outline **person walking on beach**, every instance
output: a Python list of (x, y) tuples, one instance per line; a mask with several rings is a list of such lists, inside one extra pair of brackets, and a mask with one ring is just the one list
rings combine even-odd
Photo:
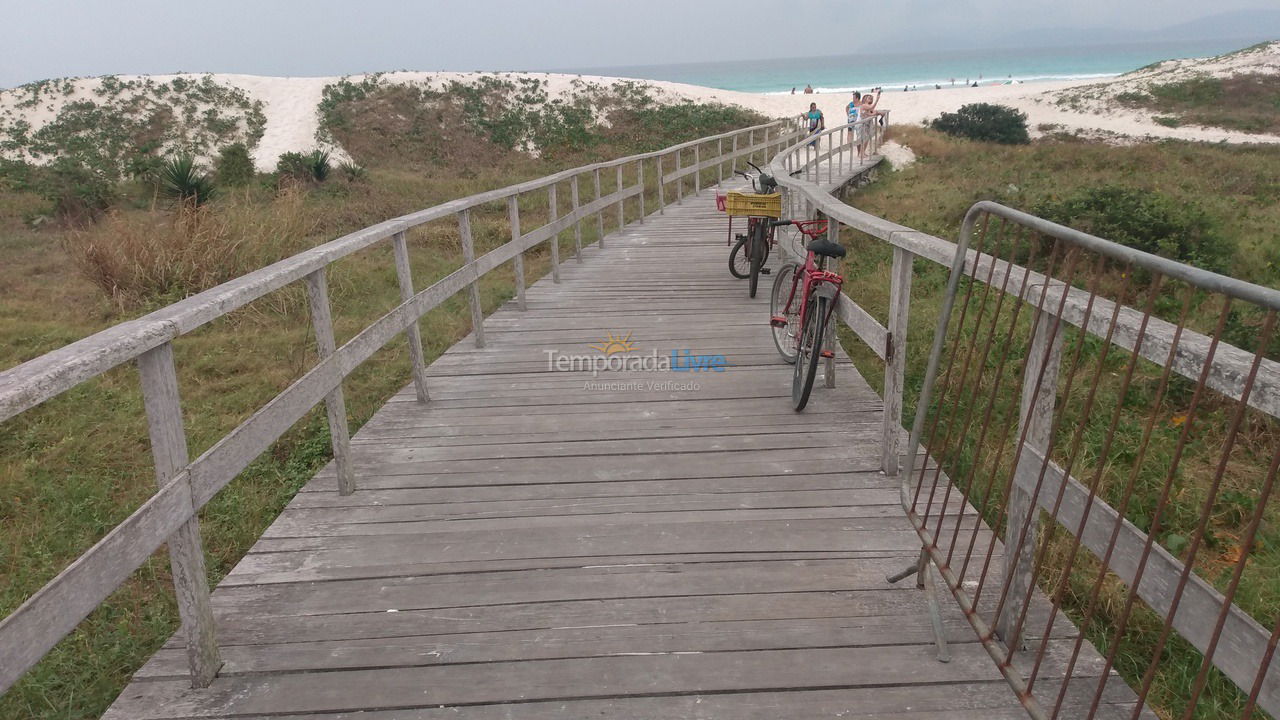
[(796, 87), (793, 86), (792, 90), (791, 88), (791, 93), (792, 95), (796, 94)]
[(807, 84), (804, 90), (804, 94), (812, 94), (815, 92), (814, 91), (811, 85)]
[[(808, 122), (808, 129), (811, 136), (825, 130), (825, 120), (823, 114), (817, 107), (816, 102), (811, 102), (809, 110), (806, 115)], [(817, 141), (816, 139), (809, 144), (812, 146), (816, 145)]]

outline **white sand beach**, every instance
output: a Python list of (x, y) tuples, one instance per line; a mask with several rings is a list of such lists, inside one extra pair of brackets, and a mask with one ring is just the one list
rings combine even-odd
[[(1118, 142), (1133, 142), (1148, 138), (1168, 138), (1191, 141), (1245, 143), (1280, 143), (1280, 135), (1251, 134), (1215, 128), (1187, 126), (1167, 127), (1156, 123), (1150, 113), (1123, 108), (1108, 100), (1119, 92), (1186, 77), (1196, 73), (1219, 76), (1248, 72), (1280, 74), (1280, 41), (1253, 51), (1217, 58), (1172, 61), (1104, 81), (1056, 82), (929, 89), (910, 92), (894, 91), (883, 93), (879, 108), (889, 111), (892, 124), (921, 124), (968, 103), (986, 102), (1012, 106), (1026, 113), (1033, 136), (1049, 131), (1081, 132)], [(262, 169), (272, 169), (279, 155), (289, 151), (307, 151), (318, 146), (318, 106), (325, 86), (338, 81), (340, 77), (272, 77), (226, 74), (210, 75), (215, 82), (242, 89), (252, 100), (261, 100), (267, 121), (265, 131), (253, 152), (255, 163)], [(738, 92), (662, 81), (647, 81), (666, 101), (695, 100), (740, 105), (774, 118), (801, 113), (814, 101), (823, 112), (829, 127), (843, 121), (849, 94), (767, 94)], [(73, 79), (75, 91), (33, 107), (21, 107), (22, 88), (0, 91), (0, 119), (26, 121), (34, 131), (55, 117), (63, 103), (89, 97), (100, 84), (99, 78)], [(506, 78), (534, 78), (545, 81), (551, 99), (575, 92), (575, 81), (607, 86), (619, 80), (611, 77), (540, 73), (497, 73)], [(440, 86), (449, 81), (472, 82), (485, 73), (447, 72), (394, 72), (380, 75), (382, 83)], [(1061, 101), (1068, 94), (1078, 95), (1077, 102)], [(174, 76), (150, 76), (157, 81), (170, 81)], [(346, 78), (355, 83), (367, 76), (355, 75)], [(330, 148), (340, 159), (345, 155), (340, 148)], [(119, 76), (123, 82), (140, 76)]]

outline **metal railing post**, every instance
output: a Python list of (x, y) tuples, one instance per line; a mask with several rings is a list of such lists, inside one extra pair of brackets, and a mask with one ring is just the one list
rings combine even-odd
[[(483, 348), (485, 344), (483, 321), (483, 313), (480, 298), (477, 278), (469, 284), (469, 301), (476, 348)], [(470, 220), (470, 209), (465, 209), (458, 213), (459, 230), (464, 259), (467, 264), (473, 263), (475, 259), (474, 245)]]
[[(350, 436), (342, 387), (340, 383), (325, 396), (326, 411), (330, 432), (338, 487), (340, 495), (348, 495), (355, 491), (355, 479), (350, 457)], [(337, 350), (327, 289), (326, 266), (307, 275), (307, 285), (309, 302), (317, 348), (318, 357), (322, 360), (332, 355)]]
[[(187, 655), (192, 688), (204, 688), (210, 684), (222, 665), (216, 637), (198, 518), (194, 514), (168, 538), (167, 542), (176, 597), (187, 648)], [(140, 355), (137, 360), (158, 487), (163, 487), (190, 463), (171, 343), (167, 342)]]
[(574, 228), (575, 252), (575, 259), (578, 264), (583, 263), (582, 254), (582, 219), (579, 215), (580, 204), (579, 193), (579, 176), (575, 175), (572, 179), (571, 186), (571, 201), (572, 211), (575, 217)]
[(913, 271), (914, 254), (895, 246), (893, 252), (890, 280), (891, 284), (885, 354), (886, 360), (883, 396), (884, 401), (882, 423), (882, 470), (889, 476), (898, 476), (900, 451), (899, 442), (901, 434), (906, 359), (905, 355)]
[[(554, 233), (550, 239), (551, 266), (553, 283), (561, 283), (559, 263), (559, 251), (560, 233)], [(549, 218), (549, 224), (557, 222), (558, 217), (558, 194), (556, 185), (552, 183), (548, 188)]]
[[(525, 279), (523, 256), (524, 251), (521, 247), (513, 258), (517, 305), (520, 310), (527, 310)], [(508, 208), (511, 233), (511, 242), (516, 243), (522, 242), (518, 203), (519, 195), (515, 194), (508, 197)]]
[[(430, 400), (426, 379), (426, 366), (422, 346), (420, 330), (417, 319), (409, 325), (406, 331), (412, 368), (412, 375), (418, 402), (426, 403)], [(392, 241), (396, 270), (402, 302), (411, 300), (415, 293), (411, 273), (406, 236), (405, 232), (401, 231), (393, 235)]]
[[(1027, 446), (1046, 456), (1050, 444), (1063, 346), (1062, 326), (1051, 313), (1038, 309), (1032, 321), (1035, 328), (1027, 357), (1021, 397), (1018, 432)], [(1020, 649), (1023, 644), (1023, 634), (1019, 622), (1023, 607), (1029, 600), (1038, 532), (1038, 514), (1033, 497), (1016, 483), (1012, 483), (1006, 509), (1007, 516), (1005, 536), (1004, 577), (1009, 589), (996, 624), (996, 631), (1007, 647)], [(1032, 453), (1021, 451), (1019, 462), (1032, 462)]]

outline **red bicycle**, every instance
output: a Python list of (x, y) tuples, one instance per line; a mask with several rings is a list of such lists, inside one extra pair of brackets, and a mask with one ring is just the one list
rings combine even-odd
[(843, 276), (825, 269), (828, 259), (845, 257), (846, 252), (842, 246), (824, 237), (828, 227), (827, 220), (799, 221), (784, 220), (770, 223), (774, 227), (792, 225), (808, 240), (805, 263), (789, 262), (776, 271), (771, 297), (771, 323), (774, 340), (778, 350), (786, 361), (794, 364), (792, 395), (794, 410), (803, 410), (809, 400), (820, 357), (833, 357), (833, 350), (822, 347), (843, 281)]

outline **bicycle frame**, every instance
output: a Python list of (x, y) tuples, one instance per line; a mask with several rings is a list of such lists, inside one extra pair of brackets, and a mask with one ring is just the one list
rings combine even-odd
[(813, 252), (808, 252), (802, 270), (795, 274), (787, 303), (784, 309), (784, 314), (790, 314), (792, 307), (791, 303), (796, 300), (796, 284), (804, 280), (801, 288), (799, 324), (796, 337), (801, 337), (809, 319), (807, 315), (810, 297), (816, 294), (829, 299), (826, 321), (829, 321), (835, 307), (835, 302), (843, 282), (843, 276), (825, 269), (826, 258), (817, 258)]

